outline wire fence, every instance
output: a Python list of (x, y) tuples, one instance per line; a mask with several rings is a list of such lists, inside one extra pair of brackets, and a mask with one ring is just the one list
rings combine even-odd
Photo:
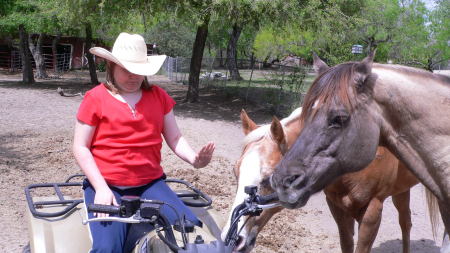
[[(44, 60), (45, 68), (48, 69), (54, 70), (58, 72), (64, 72), (70, 70), (72, 67), (72, 57), (71, 53), (63, 53), (55, 55), (55, 61), (52, 54), (43, 54)], [(15, 71), (20, 71), (22, 68), (22, 61), (20, 53), (18, 50), (12, 50), (10, 51), (0, 51), (0, 68), (4, 68), (14, 72)], [(36, 65), (33, 57), (30, 54), (30, 58), (33, 69)]]
[[(310, 66), (300, 59), (293, 58), (276, 63), (268, 63), (243, 59), (237, 59), (237, 67), (240, 78), (232, 78), (230, 72), (227, 68), (225, 58), (203, 58), (199, 84), (201, 88), (206, 88), (211, 87), (224, 89), (228, 93), (239, 96), (247, 102), (255, 103), (266, 106), (276, 114), (281, 116), (285, 115), (301, 104), (304, 95), (314, 77)], [(189, 77), (189, 71), (191, 58), (177, 57), (168, 57), (163, 66), (164, 74), (171, 80), (177, 83), (187, 85)]]

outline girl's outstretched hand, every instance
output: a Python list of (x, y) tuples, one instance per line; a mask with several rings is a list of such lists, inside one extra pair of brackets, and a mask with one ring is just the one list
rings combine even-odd
[(211, 160), (213, 152), (214, 152), (215, 146), (213, 142), (210, 142), (203, 147), (201, 149), (196, 155), (195, 159), (192, 165), (196, 168), (200, 168), (204, 167), (209, 164), (209, 163)]

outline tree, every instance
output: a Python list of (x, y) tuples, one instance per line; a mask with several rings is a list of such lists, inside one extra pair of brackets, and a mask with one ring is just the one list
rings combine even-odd
[(429, 27), (431, 31), (431, 37), (430, 50), (432, 51), (430, 55), (431, 56), (428, 61), (429, 65), (429, 69), (435, 69), (441, 64), (447, 61), (447, 65), (450, 58), (450, 2), (443, 0), (438, 0), (435, 7), (430, 15), (430, 19), (431, 23)]
[(20, 47), (20, 52), (22, 63), (23, 82), (26, 84), (32, 84), (35, 82), (33, 74), (28, 46), (28, 35), (25, 29), (23, 24), (19, 25)]
[(289, 1), (292, 8), (283, 9), (283, 7), (273, 8), (271, 19), (264, 22), (257, 34), (254, 43), (255, 56), (262, 61), (274, 60), (290, 54), (299, 56), (305, 58), (310, 58), (312, 49), (323, 57), (333, 62), (338, 62), (341, 60), (340, 55), (344, 55), (339, 51), (349, 43), (346, 38), (346, 34), (353, 28), (353, 20), (341, 10), (339, 5), (334, 2), (327, 2), (319, 0), (313, 0), (309, 1)]
[[(36, 78), (43, 78), (47, 77), (44, 58), (42, 52), (42, 43), (47, 34), (58, 33), (62, 32), (63, 26), (57, 16), (58, 10), (54, 9), (56, 8), (55, 0), (36, 0), (32, 1), (18, 0), (15, 1), (9, 0), (7, 2), (8, 7), (2, 12), (6, 15), (0, 22), (0, 24), (4, 33), (17, 37), (18, 33), (16, 32), (19, 28), (20, 25), (23, 25), (23, 30), (27, 35), (27, 45), (36, 64)], [(53, 51), (54, 57), (56, 56), (56, 51)], [(6, 10), (9, 12), (6, 14)]]
[(30, 4), (26, 1), (20, 0), (16, 0), (14, 1), (10, 0), (5, 2), (5, 6), (0, 7), (0, 12), (2, 15), (0, 21), (0, 30), (2, 34), (11, 35), (14, 37), (19, 37), (19, 46), (20, 54), (22, 61), (23, 82), (27, 84), (31, 84), (35, 82), (32, 68), (30, 58), (30, 54), (28, 46), (28, 33), (26, 27), (30, 22), (27, 18), (29, 13), (35, 12), (35, 6)]
[(36, 78), (47, 78), (48, 76), (45, 69), (45, 62), (42, 51), (42, 45), (45, 35), (44, 33), (40, 33), (36, 42), (36, 45), (33, 41), (31, 34), (28, 35), (28, 45), (31, 53), (35, 61), (36, 67)]
[(176, 15), (183, 20), (189, 19), (196, 25), (196, 35), (192, 49), (192, 53), (190, 66), (189, 77), (188, 81), (189, 85), (185, 100), (189, 102), (197, 102), (199, 95), (199, 79), (204, 50), (208, 34), (209, 25), (210, 19), (213, 14), (215, 9), (214, 2), (210, 0), (203, 1), (199, 0), (191, 0), (177, 1), (167, 1), (166, 6), (177, 9)]
[[(71, 26), (79, 28), (79, 32), (84, 31), (85, 37), (86, 48), (89, 49), (92, 44), (92, 23), (96, 20), (101, 20), (100, 5), (100, 1), (94, 0), (76, 0), (72, 1), (68, 0), (57, 0), (58, 4), (57, 7), (60, 11), (59, 17)], [(95, 62), (92, 54), (87, 50), (86, 55), (88, 61), (89, 71), (91, 79), (91, 83), (95, 85), (99, 83), (97, 78)], [(81, 19), (78, 17), (84, 17)]]
[[(71, 26), (78, 28), (78, 32), (85, 35), (87, 48), (92, 45), (93, 37), (100, 38), (107, 43), (112, 43), (120, 32), (125, 31), (132, 33), (144, 33), (150, 24), (150, 20), (146, 18), (146, 14), (150, 16), (168, 7), (165, 1), (154, 1), (150, 2), (145, 0), (118, 1), (114, 0), (56, 0), (61, 11), (59, 17)], [(94, 85), (98, 83), (95, 62), (91, 53), (87, 51), (86, 56), (88, 60), (91, 81)]]
[(185, 21), (180, 19), (176, 19), (175, 15), (171, 15), (166, 13), (158, 16), (161, 21), (150, 27), (146, 30), (145, 35), (146, 41), (156, 44), (158, 49), (158, 53), (164, 54), (175, 57), (190, 57), (192, 54), (192, 46), (195, 40), (195, 30), (192, 25)]
[(253, 47), (254, 47), (256, 57), (261, 60), (278, 59), (290, 54), (308, 58), (312, 49), (312, 45), (314, 38), (313, 34), (309, 31), (305, 31), (293, 23), (285, 26), (282, 31), (272, 26), (272, 25), (263, 27), (256, 36)]
[(280, 26), (284, 26), (288, 24), (294, 16), (298, 13), (300, 4), (304, 1), (258, 0), (260, 1), (240, 0), (229, 1), (221, 0), (219, 6), (219, 12), (222, 18), (226, 20), (229, 25), (229, 38), (227, 48), (227, 66), (232, 80), (240, 80), (241, 78), (237, 67), (238, 43), (240, 37), (244, 29), (249, 29), (255, 32), (254, 35), (259, 29), (261, 24), (273, 24), (275, 23)]
[(202, 59), (208, 33), (208, 28), (210, 16), (208, 12), (202, 19), (202, 23), (197, 27), (197, 31), (196, 36), (193, 47), (191, 61), (190, 66), (189, 81), (189, 85), (186, 97), (186, 101), (193, 102), (197, 102), (199, 95), (199, 79), (201, 68)]

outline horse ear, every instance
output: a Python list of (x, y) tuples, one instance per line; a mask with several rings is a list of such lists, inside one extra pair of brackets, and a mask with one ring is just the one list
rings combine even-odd
[(313, 52), (313, 67), (316, 73), (319, 75), (323, 73), (329, 69), (329, 67), (326, 63), (321, 60), (315, 52)]
[(356, 65), (356, 72), (360, 74), (362, 76), (363, 82), (371, 73), (372, 67), (376, 49), (375, 49), (371, 51), (368, 56), (361, 61), (361, 62)]
[(242, 109), (241, 112), (240, 116), (242, 123), (243, 130), (245, 135), (246, 135), (258, 127), (254, 121), (252, 121), (244, 109)]
[(274, 116), (271, 124), (270, 129), (273, 139), (277, 142), (281, 149), (282, 154), (283, 154), (287, 151), (287, 147), (286, 140), (283, 128), (278, 118)]

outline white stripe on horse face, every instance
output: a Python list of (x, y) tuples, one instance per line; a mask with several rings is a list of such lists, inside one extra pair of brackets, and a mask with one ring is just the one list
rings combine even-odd
[[(245, 154), (245, 158), (241, 162), (239, 172), (238, 187), (234, 203), (230, 212), (230, 216), (232, 212), (236, 206), (242, 203), (248, 196), (244, 191), (245, 186), (255, 185), (258, 186), (261, 181), (260, 160), (260, 156), (258, 150), (255, 149)], [(229, 218), (224, 228), (222, 235), (223, 240), (230, 225), (230, 217)], [(240, 229), (247, 217), (242, 217), (240, 223), (239, 221), (238, 230)], [(241, 235), (246, 234), (246, 230), (242, 230)]]
[(317, 99), (314, 103), (312, 107), (312, 109), (314, 109), (318, 106), (319, 100)]

